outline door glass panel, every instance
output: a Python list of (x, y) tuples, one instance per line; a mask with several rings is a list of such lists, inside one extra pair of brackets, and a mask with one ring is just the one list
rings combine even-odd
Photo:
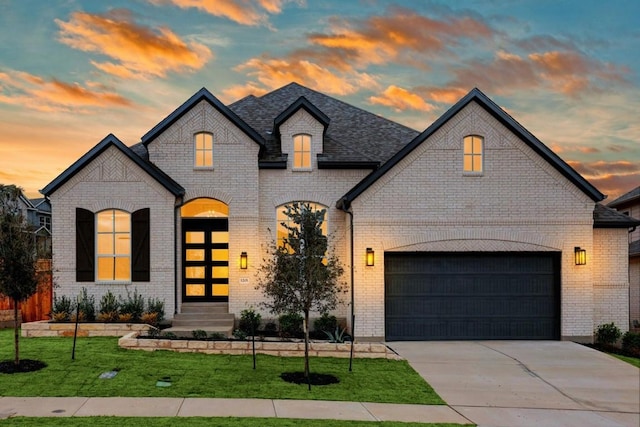
[(212, 243), (228, 243), (229, 239), (229, 233), (226, 231), (216, 231), (212, 232), (211, 237)]
[(228, 296), (229, 292), (229, 285), (227, 284), (216, 284), (212, 285), (212, 292), (213, 296)]
[(212, 252), (212, 261), (228, 261), (228, 257), (229, 251), (228, 249), (213, 249)]
[(187, 296), (204, 296), (205, 294), (205, 288), (204, 284), (187, 284), (186, 287), (186, 292)]
[(193, 279), (191, 278), (203, 279), (205, 276), (205, 267), (203, 266), (198, 266), (194, 267), (185, 267), (185, 274), (186, 278)]
[(202, 231), (188, 231), (187, 230), (185, 239), (186, 243), (200, 244), (204, 243), (205, 233)]
[(186, 252), (186, 260), (189, 261), (200, 261), (204, 260), (205, 253), (204, 249), (187, 249)]
[(223, 279), (228, 278), (229, 268), (224, 266), (216, 266), (212, 268), (212, 278), (217, 279)]

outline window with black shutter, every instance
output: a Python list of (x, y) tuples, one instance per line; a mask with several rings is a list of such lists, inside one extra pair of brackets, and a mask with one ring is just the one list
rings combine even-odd
[(132, 281), (137, 282), (150, 280), (150, 209), (146, 208), (133, 212), (132, 217)]

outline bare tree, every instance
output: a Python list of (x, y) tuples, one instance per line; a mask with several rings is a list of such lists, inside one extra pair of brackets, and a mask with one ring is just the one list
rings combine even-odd
[(286, 216), (290, 219), (289, 223), (282, 223), (288, 233), (281, 245), (273, 245), (273, 249), (268, 252), (270, 256), (261, 267), (257, 286), (269, 299), (262, 305), (275, 314), (288, 313), (303, 314), (304, 322), (305, 359), (304, 375), (310, 387), (309, 364), (309, 317), (311, 310), (323, 313), (335, 309), (339, 301), (339, 294), (346, 292), (346, 284), (341, 281), (343, 269), (338, 259), (328, 245), (327, 236), (323, 235), (322, 230), (326, 210), (313, 210), (308, 203), (294, 203), (286, 207)]
[(14, 307), (14, 332), (15, 354), (14, 362), (17, 367), (20, 363), (19, 350), (19, 327), (18, 314), (19, 304), (27, 299), (37, 291), (38, 283), (36, 272), (36, 265), (37, 251), (35, 238), (33, 231), (19, 209), (20, 188), (13, 185), (0, 185), (0, 294), (4, 295), (12, 300)]

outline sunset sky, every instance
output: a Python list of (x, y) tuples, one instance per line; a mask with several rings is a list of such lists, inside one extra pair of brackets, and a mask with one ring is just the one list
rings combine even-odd
[(0, 0), (0, 183), (21, 185), (31, 197), (110, 132), (130, 146), (140, 141), (140, 137), (203, 86), (227, 104), (249, 94), (260, 95), (294, 81), (419, 130), (423, 130), (474, 86), (479, 88), (609, 197), (606, 203), (640, 184), (640, 1), (544, 0), (395, 1), (369, 0), (157, 0), (118, 1), (70, 0)]

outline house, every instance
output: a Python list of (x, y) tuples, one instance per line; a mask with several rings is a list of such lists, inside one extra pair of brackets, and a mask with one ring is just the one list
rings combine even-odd
[[(630, 318), (631, 326), (636, 329), (640, 329), (640, 228), (635, 227), (630, 230), (628, 237), (629, 247), (629, 256), (630, 308)], [(640, 185), (634, 189), (607, 204), (608, 208), (613, 208), (633, 218), (640, 218)]]
[(36, 240), (39, 259), (47, 259), (51, 258), (52, 241), (51, 224), (51, 210), (50, 201), (46, 198), (40, 198), (30, 199), (20, 190), (20, 196), (18, 200), (18, 207), (21, 213), (33, 230)]
[(347, 318), (357, 337), (368, 340), (553, 339), (592, 341), (594, 327), (605, 321), (627, 326), (629, 293), (627, 231), (639, 222), (599, 204), (606, 197), (478, 89), (472, 90), (422, 133), (300, 85), (293, 83), (259, 97), (249, 96), (227, 106), (203, 88), (144, 135), (138, 144), (128, 148), (112, 134), (107, 136), (41, 191), (52, 202), (55, 268), (61, 294), (77, 295), (84, 286), (99, 299), (105, 291), (122, 294), (135, 288), (146, 296), (164, 299), (169, 316), (180, 313), (195, 302), (223, 305), (225, 311), (237, 315), (246, 307), (257, 307), (263, 296), (255, 287), (257, 269), (269, 246), (281, 236), (284, 206), (299, 200), (327, 210), (325, 230), (346, 270), (345, 279), (353, 290), (336, 314)]

